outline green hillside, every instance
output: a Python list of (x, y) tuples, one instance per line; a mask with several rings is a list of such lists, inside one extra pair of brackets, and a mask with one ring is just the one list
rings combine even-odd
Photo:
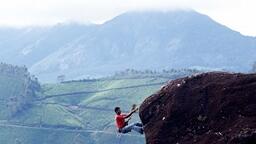
[(40, 92), (40, 86), (36, 78), (30, 76), (29, 72), (28, 72), (26, 67), (22, 67), (12, 66), (7, 64), (1, 63), (0, 66), (0, 119), (9, 119), (13, 117), (21, 111), (29, 107), (31, 103), (36, 96), (38, 92), (39, 90)]
[[(0, 74), (1, 96), (3, 104), (14, 96), (19, 97), (26, 92), (26, 99), (22, 107), (15, 114), (10, 117), (5, 117), (9, 113), (9, 109), (1, 109), (0, 134), (0, 143), (11, 144), (46, 144), (50, 143), (55, 144), (69, 144), (77, 143), (100, 144), (105, 143), (109, 144), (121, 142), (123, 144), (131, 144), (129, 143), (139, 144), (144, 143), (144, 137), (136, 133), (132, 133), (125, 135), (118, 136), (114, 125), (114, 116), (113, 107), (120, 106), (124, 112), (128, 112), (132, 104), (139, 104), (148, 96), (160, 89), (161, 86), (169, 80), (173, 79), (194, 73), (194, 71), (183, 71), (174, 72), (156, 73), (149, 72), (143, 73), (127, 73), (120, 75), (119, 74), (112, 77), (97, 79), (89, 79), (50, 84), (39, 84), (30, 77), (27, 71), (19, 75), (7, 75), (3, 73)], [(139, 116), (135, 114), (131, 122), (139, 121)], [(26, 84), (29, 78), (29, 86), (24, 85), (24, 81)]]

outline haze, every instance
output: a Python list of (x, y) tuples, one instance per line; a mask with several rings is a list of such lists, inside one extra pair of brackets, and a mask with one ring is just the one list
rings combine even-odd
[(163, 10), (165, 11), (175, 9), (193, 9), (209, 16), (220, 23), (229, 27), (246, 35), (256, 36), (256, 21), (255, 17), (256, 9), (254, 9), (256, 5), (256, 1), (252, 0), (192, 0), (142, 0), (93, 0), (95, 1), (87, 0), (21, 0), (0, 0), (0, 26), (13, 26), (18, 27), (34, 25), (38, 25), (42, 26), (47, 25), (53, 25), (57, 23), (75, 22), (80, 23), (102, 23), (118, 15), (127, 11), (154, 10)]

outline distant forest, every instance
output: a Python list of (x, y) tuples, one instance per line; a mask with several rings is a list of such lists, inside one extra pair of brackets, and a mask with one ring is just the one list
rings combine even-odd
[(63, 80), (65, 79), (65, 75), (61, 75), (57, 78), (60, 83), (64, 83), (79, 82), (99, 81), (108, 80), (121, 79), (125, 79), (125, 78), (129, 79), (136, 78), (157, 77), (162, 77), (167, 78), (177, 74), (178, 75), (184, 74), (184, 75), (196, 73), (199, 73), (204, 72), (196, 69), (172, 69), (166, 70), (164, 69), (160, 71), (154, 70), (139, 70), (131, 69), (127, 69), (123, 71), (114, 72), (116, 73), (111, 76), (100, 78), (92, 78), (88, 77), (83, 79), (75, 80)]

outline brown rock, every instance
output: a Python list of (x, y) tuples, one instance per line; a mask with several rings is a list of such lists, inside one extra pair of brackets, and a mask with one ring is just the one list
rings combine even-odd
[(238, 144), (242, 143), (247, 144), (256, 144), (256, 139), (255, 135), (256, 129), (256, 74), (234, 74), (219, 72), (211, 72), (188, 77), (171, 81), (159, 91), (146, 99), (140, 107), (140, 117), (144, 125), (146, 140), (147, 144), (194, 144)]

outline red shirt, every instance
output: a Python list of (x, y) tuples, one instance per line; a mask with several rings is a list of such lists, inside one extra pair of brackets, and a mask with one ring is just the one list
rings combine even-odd
[(123, 128), (125, 125), (125, 117), (128, 115), (124, 114), (119, 114), (121, 115), (115, 115), (116, 125), (118, 128)]

